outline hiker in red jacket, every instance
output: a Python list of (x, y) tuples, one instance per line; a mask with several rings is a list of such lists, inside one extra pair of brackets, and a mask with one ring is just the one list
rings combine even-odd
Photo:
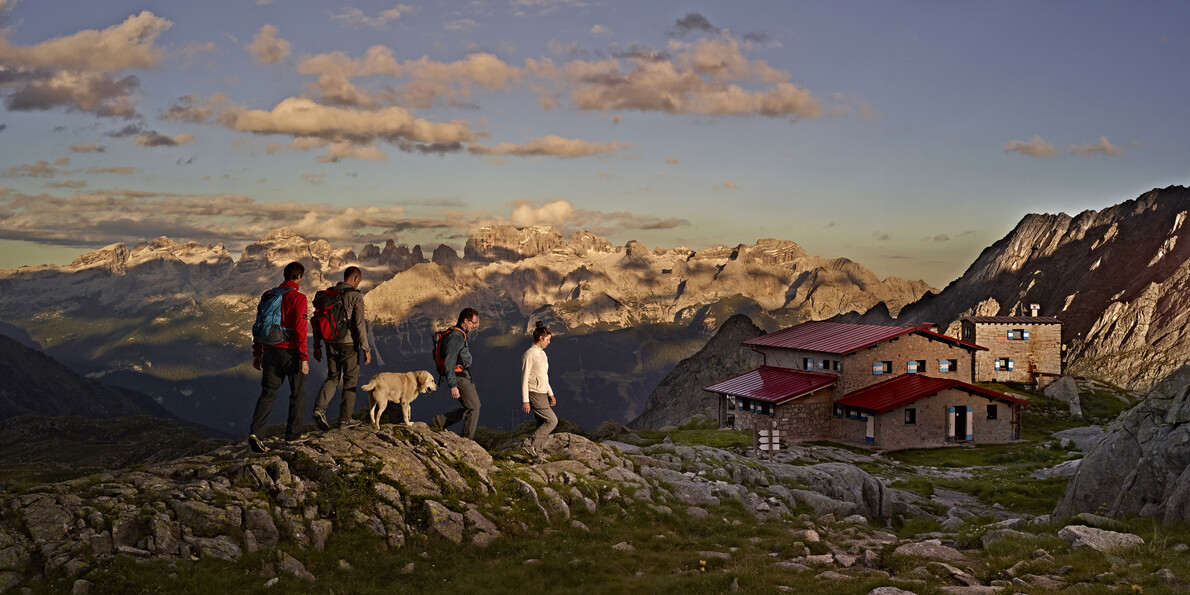
[[(304, 382), (309, 370), (307, 347), (307, 299), (299, 290), (305, 269), (301, 263), (296, 261), (288, 264), (284, 269), (284, 282), (276, 288), (262, 295), (262, 304), (258, 311), (258, 324), (254, 325), (253, 368), (262, 371), (262, 389), (256, 405), (250, 428), (248, 440), (251, 450), (264, 453), (267, 449), (258, 434), (265, 427), (278, 391), (283, 382), (288, 379), (290, 387), (289, 408), (285, 437), (289, 441), (298, 440), (301, 435), (301, 419), (305, 397)], [(280, 307), (280, 325), (284, 339), (272, 344), (263, 344), (260, 337), (255, 336), (261, 317), (261, 310), (269, 293), (282, 292)]]

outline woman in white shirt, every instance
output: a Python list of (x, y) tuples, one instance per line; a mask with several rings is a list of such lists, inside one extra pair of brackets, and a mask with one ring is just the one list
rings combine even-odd
[(549, 434), (557, 426), (557, 418), (551, 408), (557, 403), (548, 379), (548, 359), (544, 350), (551, 342), (551, 331), (539, 320), (532, 334), (533, 344), (524, 354), (522, 360), (522, 377), (521, 381), (522, 407), (525, 413), (533, 412), (538, 422), (538, 427), (526, 441), (524, 448), (533, 457), (540, 460), (543, 456), (543, 449)]

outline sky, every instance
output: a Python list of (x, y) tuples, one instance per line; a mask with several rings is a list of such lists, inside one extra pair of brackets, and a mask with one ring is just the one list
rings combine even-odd
[(559, 0), (372, 1), (238, 0), (176, 1), (0, 0), (0, 268), (69, 262), (85, 251), (117, 242), (132, 244), (161, 236), (224, 245), (234, 253), (280, 226), (355, 249), (393, 237), (400, 243), (462, 247), (468, 233), (485, 224), (554, 225), (566, 235), (585, 228), (622, 245), (631, 239), (662, 248), (750, 244), (763, 237), (795, 241), (816, 256), (856, 260), (879, 275), (923, 280), (941, 289), (1025, 215), (1102, 209), (1159, 187), (1190, 184), (1190, 36), (1190, 3), (1178, 1), (788, 1), (707, 2)]

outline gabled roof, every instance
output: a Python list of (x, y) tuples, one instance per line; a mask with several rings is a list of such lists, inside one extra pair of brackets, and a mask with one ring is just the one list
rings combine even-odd
[(916, 326), (877, 325), (820, 321), (814, 321), (801, 324), (745, 341), (743, 345), (773, 347), (838, 354), (849, 354), (907, 334), (916, 333), (929, 338), (946, 342), (972, 351), (988, 349), (930, 330), (933, 325), (926, 323)]
[(762, 366), (757, 369), (705, 387), (706, 391), (747, 398), (777, 404), (806, 395), (836, 383), (839, 377), (829, 373), (798, 370), (767, 366)]
[(893, 378), (852, 392), (835, 402), (836, 404), (883, 413), (887, 412), (949, 389), (956, 389), (976, 395), (1016, 404), (1029, 405), (1028, 401), (957, 380), (936, 378), (922, 374), (903, 374)]
[(961, 319), (970, 321), (974, 323), (992, 323), (1015, 324), (1062, 324), (1060, 320), (1056, 317), (1032, 316), (969, 316)]

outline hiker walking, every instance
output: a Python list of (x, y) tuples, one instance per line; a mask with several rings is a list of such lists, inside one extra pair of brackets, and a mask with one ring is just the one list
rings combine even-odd
[(298, 440), (301, 435), (301, 419), (305, 397), (304, 380), (309, 371), (307, 348), (307, 300), (299, 290), (306, 269), (301, 263), (294, 261), (284, 267), (284, 280), (279, 286), (264, 293), (258, 306), (257, 319), (253, 326), (253, 368), (262, 371), (262, 389), (256, 405), (249, 432), (248, 443), (254, 452), (265, 452), (267, 448), (258, 436), (266, 424), (278, 391), (284, 381), (288, 380), (290, 386), (289, 407), (285, 436), (286, 441)]
[(532, 334), (533, 343), (523, 354), (521, 380), (522, 408), (525, 413), (532, 412), (537, 419), (538, 426), (531, 436), (527, 439), (524, 447), (530, 456), (541, 460), (546, 441), (550, 433), (557, 425), (557, 418), (551, 407), (556, 405), (556, 400), (548, 378), (548, 359), (544, 350), (551, 343), (551, 331), (539, 320)]
[(341, 429), (356, 425), (352, 420), (360, 365), (366, 365), (372, 362), (365, 324), (365, 304), (358, 288), (362, 280), (362, 272), (357, 266), (349, 266), (343, 273), (344, 280), (333, 287), (319, 292), (314, 298), (315, 313), (312, 319), (314, 330), (314, 360), (321, 363), (323, 354), (322, 343), (326, 344), (327, 374), (316, 399), (312, 417), (317, 426), (324, 431), (332, 429), (324, 414), (340, 382), (343, 387), (337, 426)]
[(479, 314), (474, 308), (466, 308), (460, 312), (456, 326), (444, 332), (442, 337), (441, 354), (444, 364), (442, 372), (451, 391), (451, 397), (459, 401), (459, 407), (445, 414), (436, 415), (432, 421), (433, 426), (443, 429), (461, 420), (464, 422), (462, 436), (473, 440), (478, 421), (480, 402), (470, 371), (472, 360), (468, 342), (468, 334), (474, 331), (479, 325)]

